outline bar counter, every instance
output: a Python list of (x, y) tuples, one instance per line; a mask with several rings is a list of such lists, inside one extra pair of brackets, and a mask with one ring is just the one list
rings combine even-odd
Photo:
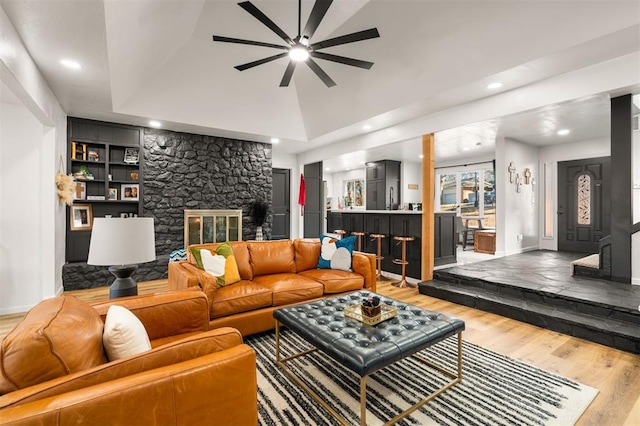
[[(346, 231), (346, 235), (356, 232), (364, 232), (363, 251), (376, 254), (377, 248), (377, 242), (368, 237), (369, 234), (382, 234), (386, 236), (382, 241), (382, 270), (396, 274), (400, 274), (400, 266), (393, 263), (393, 258), (401, 259), (401, 246), (392, 238), (396, 236), (410, 236), (416, 239), (407, 243), (407, 259), (409, 263), (406, 270), (406, 275), (412, 278), (421, 279), (422, 211), (384, 210), (367, 210), (343, 209), (327, 211), (327, 232), (332, 232), (339, 229)], [(456, 247), (455, 216), (454, 212), (435, 213), (434, 222), (434, 266), (456, 262)]]

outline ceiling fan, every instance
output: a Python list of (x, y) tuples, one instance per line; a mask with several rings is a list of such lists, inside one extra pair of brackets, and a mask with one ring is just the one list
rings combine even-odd
[(374, 63), (366, 61), (335, 55), (318, 51), (325, 48), (376, 38), (380, 36), (377, 29), (373, 28), (337, 37), (314, 43), (309, 43), (312, 37), (333, 1), (334, 0), (316, 0), (305, 27), (301, 32), (301, 0), (298, 0), (298, 35), (294, 38), (290, 37), (254, 5), (249, 1), (237, 3), (286, 42), (286, 46), (275, 44), (214, 35), (212, 41), (251, 45), (284, 50), (284, 52), (255, 61), (236, 66), (235, 68), (242, 71), (288, 56), (290, 58), (279, 87), (287, 87), (291, 80), (293, 73), (298, 62), (305, 62), (318, 77), (329, 87), (337, 85), (320, 67), (312, 58), (322, 59), (365, 69), (370, 69)]

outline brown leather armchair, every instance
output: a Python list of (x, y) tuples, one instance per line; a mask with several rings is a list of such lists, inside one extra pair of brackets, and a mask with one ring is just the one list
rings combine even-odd
[[(176, 291), (147, 296), (136, 296), (90, 305), (67, 295), (43, 301), (32, 310), (0, 344), (0, 420), (2, 424), (28, 425), (32, 424), (63, 425), (89, 424), (130, 425), (174, 424), (242, 425), (257, 424), (257, 389), (255, 352), (242, 342), (242, 335), (233, 328), (208, 329), (208, 301), (201, 291)], [(152, 350), (107, 363), (101, 345), (101, 323), (110, 304), (117, 304), (130, 310), (141, 320), (150, 338)]]

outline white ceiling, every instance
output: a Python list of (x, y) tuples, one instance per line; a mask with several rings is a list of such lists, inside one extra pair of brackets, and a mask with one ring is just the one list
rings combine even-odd
[[(526, 1), (452, 0), (335, 0), (311, 42), (376, 27), (381, 38), (329, 48), (326, 52), (375, 62), (370, 71), (321, 60), (317, 61), (338, 85), (328, 89), (306, 66), (298, 65), (289, 88), (278, 87), (287, 62), (284, 58), (239, 73), (233, 66), (270, 56), (279, 51), (260, 47), (212, 42), (212, 34), (282, 44), (277, 36), (231, 0), (82, 0), (0, 0), (1, 4), (66, 113), (70, 115), (147, 126), (149, 119), (160, 120), (167, 129), (267, 142), (273, 137), (281, 138), (273, 153), (295, 154), (360, 135), (364, 123), (372, 125), (371, 132), (526, 85), (640, 50), (640, 1), (599, 0)], [(498, 135), (537, 145), (607, 137), (609, 129), (609, 96), (605, 93), (558, 105), (436, 133), (436, 159), (454, 159), (468, 154), (463, 148), (490, 153)], [(293, 0), (251, 0), (254, 4), (291, 36), (297, 33), (297, 2)], [(415, 158), (417, 138), (371, 151), (349, 161)], [(63, 58), (75, 59), (84, 66), (78, 71), (67, 70), (58, 63)], [(314, 2), (302, 0), (303, 25)], [(486, 89), (488, 82), (499, 80), (505, 85), (492, 93)], [(573, 129), (570, 135), (560, 140), (555, 132), (562, 126)]]

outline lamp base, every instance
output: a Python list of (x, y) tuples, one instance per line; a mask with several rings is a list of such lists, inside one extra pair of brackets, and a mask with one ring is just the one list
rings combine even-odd
[(124, 266), (112, 266), (107, 269), (117, 278), (110, 287), (109, 298), (112, 299), (122, 297), (138, 295), (137, 284), (130, 276), (137, 270), (138, 266), (136, 265), (126, 265)]

